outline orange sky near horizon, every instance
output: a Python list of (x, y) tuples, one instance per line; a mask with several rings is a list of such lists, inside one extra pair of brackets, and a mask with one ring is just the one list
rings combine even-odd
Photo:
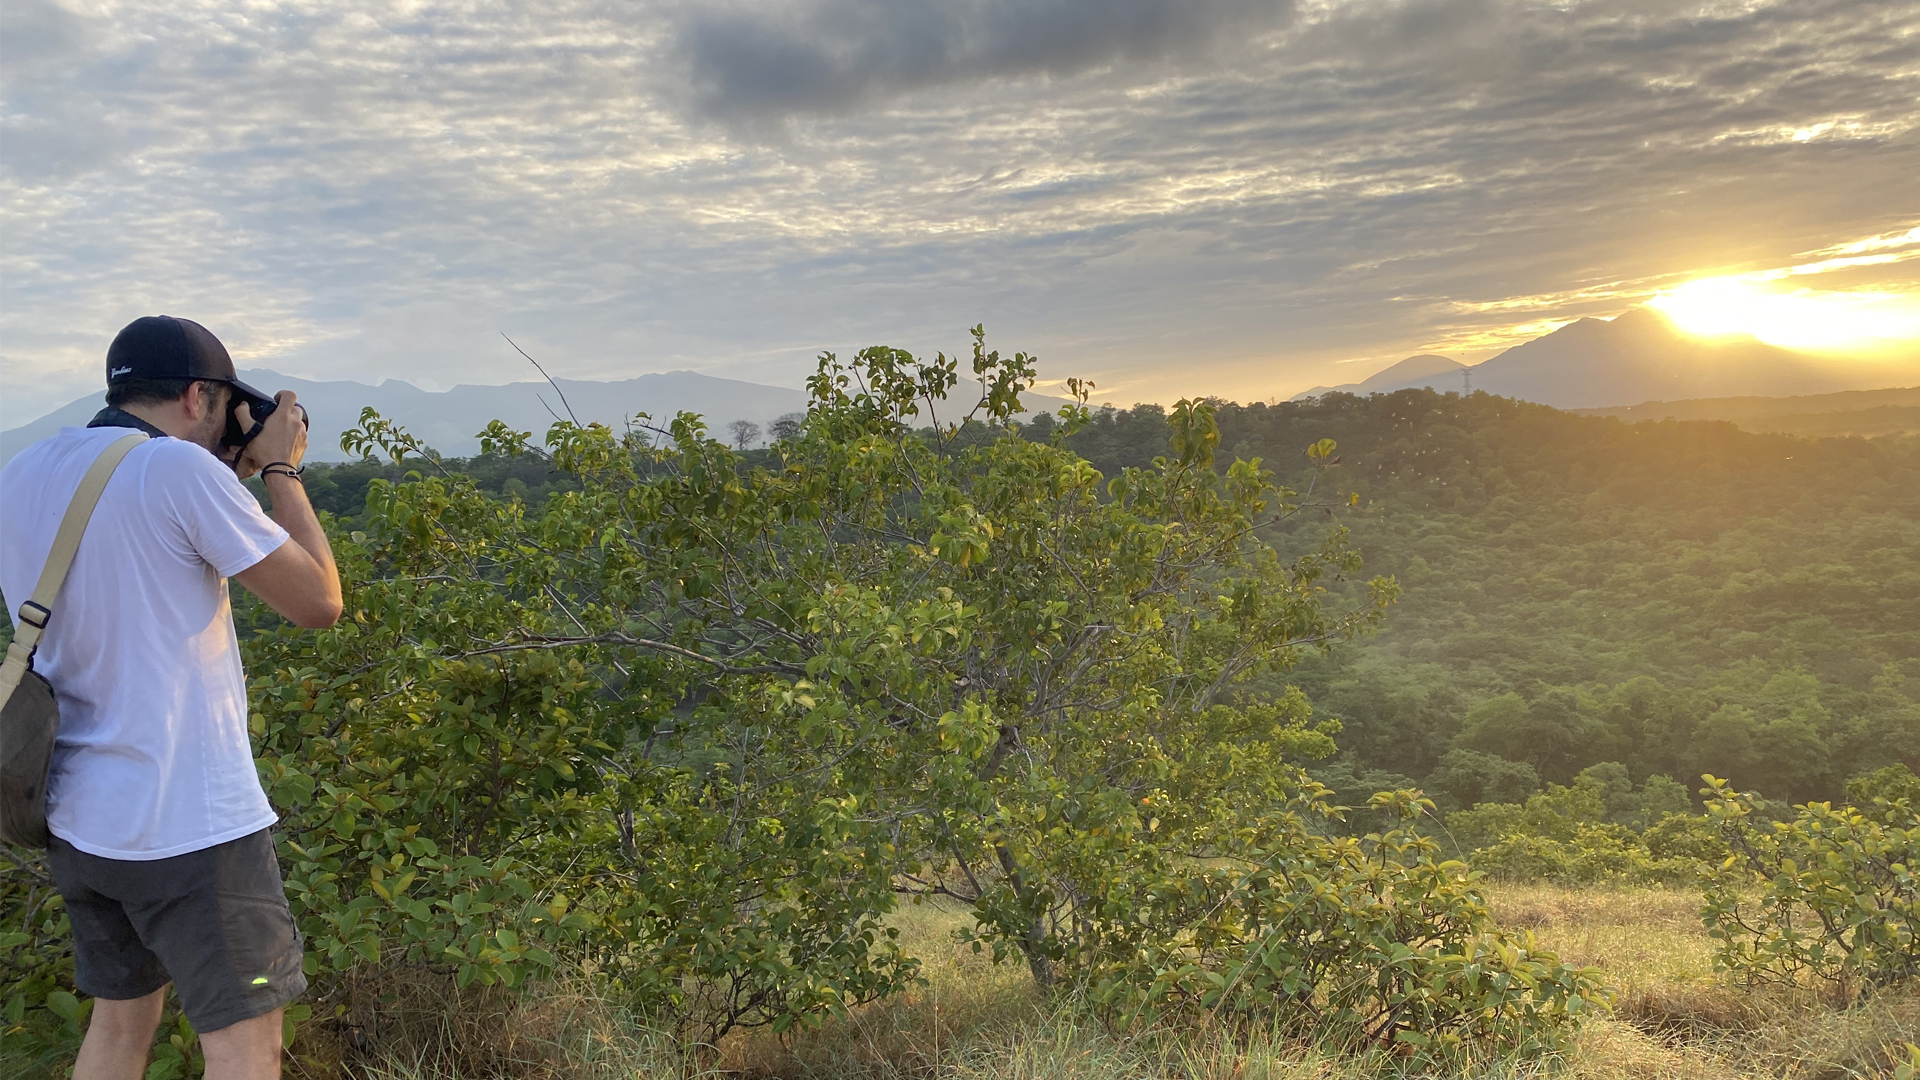
[(1873, 267), (1890, 267), (1920, 258), (1920, 226), (1901, 233), (1883, 234), (1811, 254), (1826, 257), (1785, 267), (1698, 278), (1659, 292), (1647, 304), (1667, 315), (1681, 330), (1701, 337), (1750, 336), (1776, 346), (1814, 354), (1866, 359), (1899, 357), (1920, 351), (1920, 291), (1905, 283), (1849, 288), (1820, 288), (1798, 283), (1796, 279)]
[[(1416, 350), (1481, 359), (1591, 314), (1607, 317), (1643, 305), (1661, 312), (1684, 333), (1704, 338), (1751, 337), (1782, 348), (1826, 358), (1920, 363), (1920, 282), (1913, 270), (1920, 265), (1920, 225), (1802, 252), (1786, 265), (1759, 268), (1721, 269), (1602, 284), (1579, 290), (1454, 305), (1463, 314), (1482, 316), (1501, 313), (1534, 316), (1503, 325), (1467, 329)], [(1563, 313), (1609, 301), (1620, 306), (1606, 312)]]

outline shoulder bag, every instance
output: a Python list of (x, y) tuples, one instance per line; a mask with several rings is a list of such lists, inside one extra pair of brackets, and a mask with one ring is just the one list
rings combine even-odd
[(106, 484), (127, 453), (149, 437), (136, 432), (110, 444), (91, 465), (81, 481), (61, 521), (45, 565), (30, 599), (21, 604), (14, 620), (15, 633), (0, 667), (0, 840), (30, 848), (45, 848), (50, 840), (45, 817), (47, 780), (59, 721), (55, 696), (48, 682), (32, 669), (32, 660), (93, 511)]

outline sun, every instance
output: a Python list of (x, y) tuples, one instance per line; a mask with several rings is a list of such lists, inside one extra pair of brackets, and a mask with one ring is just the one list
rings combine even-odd
[(1660, 293), (1646, 303), (1672, 320), (1682, 331), (1698, 337), (1749, 336), (1783, 348), (1822, 353), (1871, 353), (1920, 346), (1920, 294), (1876, 291), (1829, 291), (1782, 288), (1764, 275), (1734, 275), (1693, 281)]

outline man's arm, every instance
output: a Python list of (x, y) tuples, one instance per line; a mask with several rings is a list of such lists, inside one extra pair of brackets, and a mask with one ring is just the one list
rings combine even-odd
[[(331, 548), (299, 480), (276, 468), (262, 476), (273, 505), (271, 516), (292, 538), (261, 561), (236, 575), (236, 579), (286, 619), (301, 627), (322, 628), (335, 624), (343, 609), (342, 590)], [(275, 462), (298, 467), (306, 448), (306, 426), (301, 421), (292, 392), (284, 391), (275, 396), (280, 406), (269, 418), (261, 434), (244, 450), (238, 471), (247, 476)], [(251, 418), (243, 413), (243, 425), (251, 425)]]
[(299, 481), (272, 473), (264, 479), (273, 504), (272, 516), (289, 534), (292, 539), (235, 578), (287, 620), (301, 627), (322, 628), (334, 625), (343, 610), (342, 591), (330, 546)]

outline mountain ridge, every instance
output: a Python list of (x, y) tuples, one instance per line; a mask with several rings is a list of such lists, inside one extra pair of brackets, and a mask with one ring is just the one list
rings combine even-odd
[[(1356, 386), (1384, 394), (1403, 389), (1478, 390), (1567, 409), (1612, 408), (1638, 402), (1707, 399), (1749, 396), (1784, 397), (1873, 389), (1920, 373), (1883, 365), (1820, 360), (1748, 338), (1711, 340), (1688, 337), (1656, 311), (1638, 307), (1612, 319), (1583, 318), (1504, 351), (1476, 365), (1391, 383), (1381, 379), (1399, 364)], [(1294, 399), (1334, 392), (1316, 389)]]
[(1416, 383), (1425, 386), (1430, 381), (1437, 382), (1443, 377), (1450, 378), (1470, 366), (1439, 354), (1423, 353), (1406, 358), (1359, 382), (1328, 387), (1320, 386), (1296, 395), (1290, 400), (1300, 400), (1330, 392), (1365, 393), (1388, 387), (1399, 389)]
[[(346, 380), (307, 380), (257, 368), (239, 372), (241, 379), (270, 392), (288, 388), (298, 395), (315, 421), (309, 444), (309, 461), (348, 461), (338, 445), (339, 434), (357, 422), (362, 409), (371, 406), (447, 456), (469, 456), (479, 451), (477, 433), (493, 418), (521, 430), (543, 431), (557, 418), (566, 418), (569, 402), (582, 423), (602, 422), (617, 427), (642, 410), (664, 420), (683, 410), (702, 413), (716, 432), (737, 418), (765, 425), (780, 414), (805, 409), (805, 391), (720, 378), (687, 371), (652, 373), (612, 382), (559, 379), (553, 384), (529, 381), (501, 385), (461, 384), (445, 391), (428, 391), (395, 377), (374, 385)], [(103, 406), (103, 395), (91, 395), (0, 435), (0, 462), (64, 426), (83, 424)]]

